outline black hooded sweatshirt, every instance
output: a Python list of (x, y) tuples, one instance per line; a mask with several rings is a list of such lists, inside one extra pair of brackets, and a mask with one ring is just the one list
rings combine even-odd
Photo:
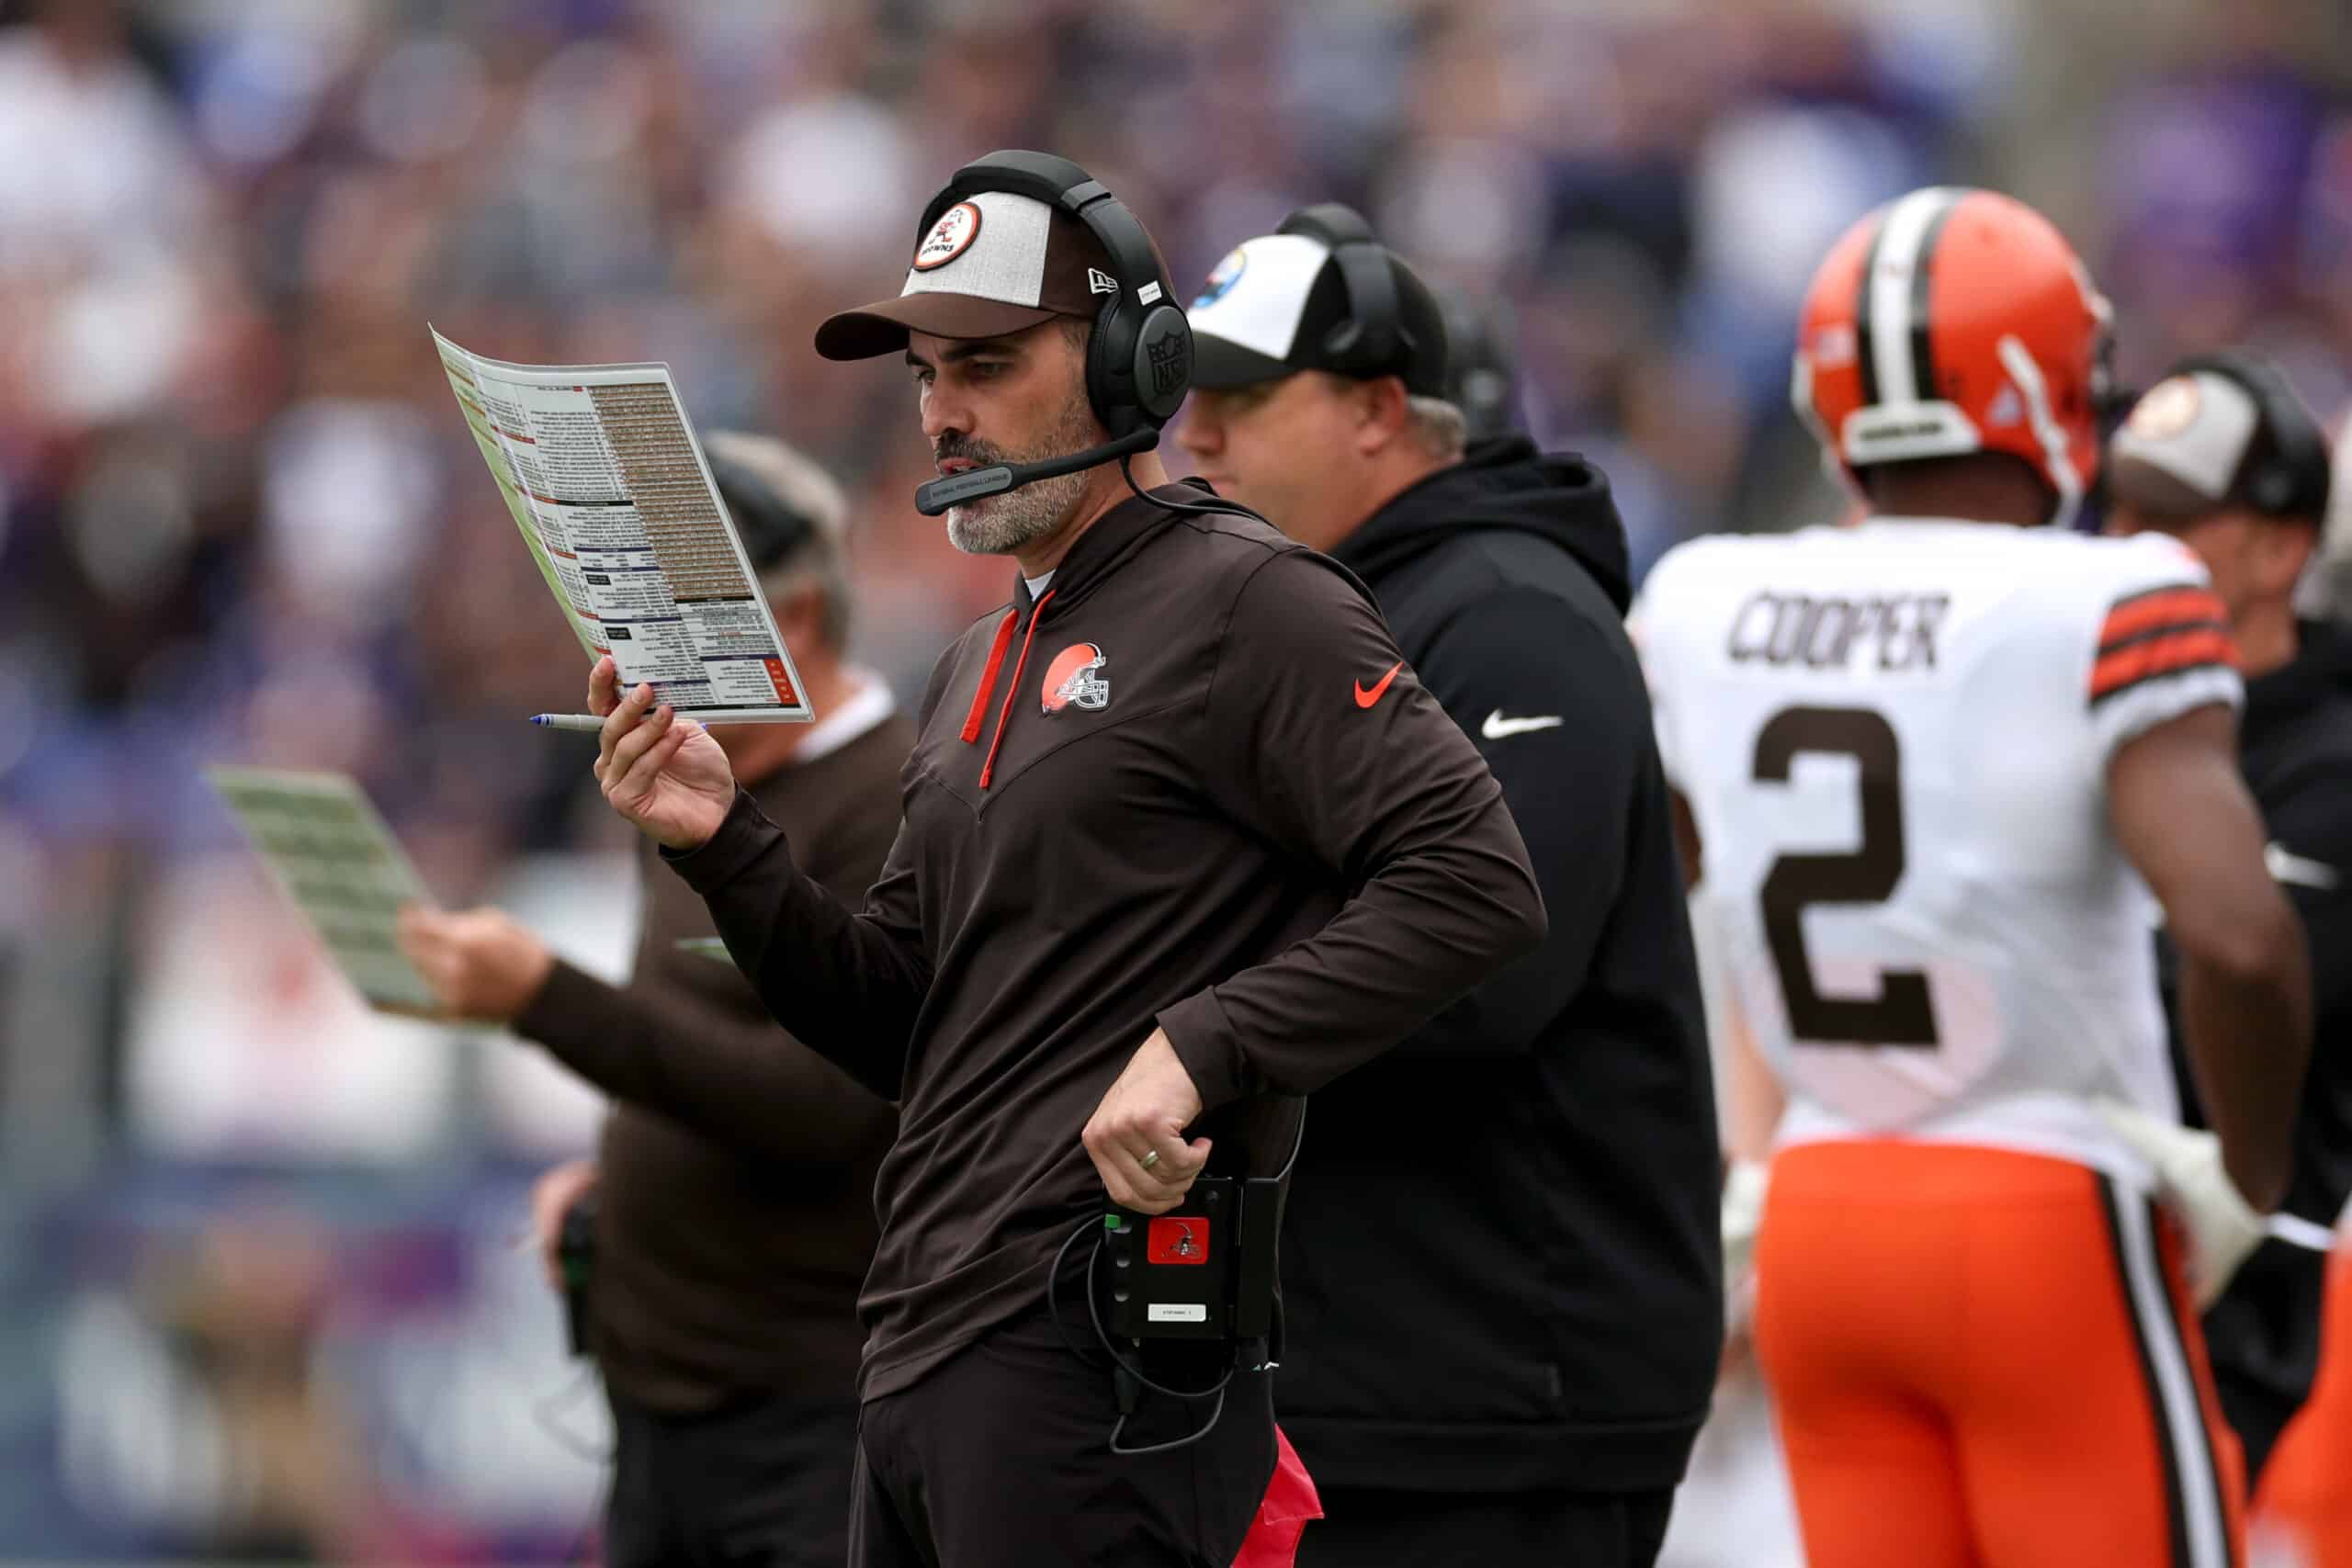
[(1645, 687), (1622, 620), (1630, 598), (1625, 537), (1602, 474), (1576, 456), (1544, 457), (1522, 436), (1493, 440), (1394, 498), (1332, 552), (1373, 589), (1404, 658), (1484, 755), (1521, 829), (1550, 917), (1547, 940), (1385, 1055), (1316, 1092), (1286, 1212), (1282, 1276), (1291, 1330), (1276, 1395), (1284, 1427), (1322, 1484), (1442, 1491), (1644, 1490), (1676, 1484), (1708, 1405), (1722, 1342), (1718, 1141), (1701, 994)]
[[(2248, 680), (2240, 732), (2242, 769), (2265, 821), (2272, 872), (2301, 916), (2311, 951), (2315, 1006), (2312, 1050), (2294, 1129), (2294, 1168), (2283, 1210), (2324, 1225), (2332, 1224), (2352, 1193), (2352, 639), (2335, 625), (2304, 623), (2297, 657), (2285, 666)], [(2258, 1247), (2205, 1316), (2206, 1337), (2226, 1411), (2245, 1444), (2251, 1479), (2258, 1472), (2280, 1429), (2309, 1393), (2318, 1358), (2324, 1260), (2317, 1255), (2274, 1239)], [(2202, 1122), (2177, 1025), (2175, 955), (2165, 943), (2159, 950), (2185, 1116)]]

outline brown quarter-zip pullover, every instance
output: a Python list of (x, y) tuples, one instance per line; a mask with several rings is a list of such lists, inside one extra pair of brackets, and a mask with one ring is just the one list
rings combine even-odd
[[(689, 888), (649, 864), (642, 930), (630, 984), (618, 990), (560, 961), (514, 1027), (614, 1098), (601, 1140), (596, 1261), (591, 1295), (595, 1358), (609, 1389), (637, 1408), (673, 1416), (713, 1412), (757, 1396), (850, 1397), (864, 1338), (853, 1307), (876, 1243), (871, 1189), (894, 1130), (891, 1108), (777, 1029), (750, 988), (726, 964), (677, 949), (678, 939), (710, 935), (710, 915)], [(800, 834), (803, 867), (820, 883), (855, 898), (882, 863), (899, 824), (890, 785), (913, 731), (904, 716), (895, 714), (822, 757), (794, 761), (746, 786), (753, 800)]]
[(899, 1135), (879, 1175), (882, 1238), (860, 1305), (870, 1334), (861, 1383), (868, 1399), (909, 1386), (960, 1348), (1037, 1306), (1055, 1247), (1107, 1201), (1079, 1134), (1109, 1087), (1156, 1025), (1164, 1028), (1202, 1096), (1214, 1169), (1271, 1174), (1287, 1152), (1295, 1109), (1267, 1097), (1303, 1095), (1386, 1048), (1543, 935), (1544, 915), (1518, 832), (1478, 752), (1408, 671), (1362, 586), (1340, 568), (1246, 516), (1185, 514), (1136, 497), (1082, 534), (1035, 604), (1018, 581), (1012, 609), (974, 625), (936, 663), (901, 781), (904, 824), (862, 912), (845, 908), (795, 868), (785, 838), (743, 795), (711, 840), (669, 861), (708, 902), (718, 931), (780, 1022), (901, 1107)]

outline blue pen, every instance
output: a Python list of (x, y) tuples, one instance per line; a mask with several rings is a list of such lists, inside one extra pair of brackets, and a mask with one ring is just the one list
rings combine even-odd
[(528, 722), (536, 726), (568, 731), (596, 732), (601, 730), (604, 720), (596, 716), (578, 714), (539, 714), (531, 716)]

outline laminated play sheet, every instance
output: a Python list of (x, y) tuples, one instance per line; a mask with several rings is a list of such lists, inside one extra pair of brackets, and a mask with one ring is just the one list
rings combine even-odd
[(590, 658), (612, 654), (624, 689), (650, 681), (660, 701), (701, 722), (808, 721), (814, 716), (664, 364), (531, 367), (477, 356), (435, 332), (433, 336), (458, 401), (534, 559)]
[(437, 1006), (435, 995), (398, 947), (395, 919), (401, 904), (432, 902), (410, 860), (358, 784), (345, 775), (252, 767), (213, 766), (203, 775), (235, 814), (275, 881), (309, 922), (340, 970), (370, 1005), (389, 1011), (430, 1015)]

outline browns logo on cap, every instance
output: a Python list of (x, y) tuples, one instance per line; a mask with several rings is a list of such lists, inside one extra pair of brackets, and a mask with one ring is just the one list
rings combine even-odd
[(2164, 441), (2186, 432), (2195, 423), (2203, 401), (2195, 377), (2177, 374), (2164, 380), (2145, 393), (2129, 413), (2128, 427), (2134, 436), (2150, 441)]
[(2110, 484), (2115, 497), (2154, 515), (2191, 516), (2222, 504), (2232, 493), (2261, 421), (2255, 400), (2227, 378), (2209, 370), (2196, 370), (2169, 376), (2143, 394), (2111, 439), (2109, 454)]
[(943, 214), (918, 246), (911, 264), (916, 271), (930, 271), (958, 258), (972, 243), (981, 231), (982, 210), (971, 200), (955, 204)]
[[(982, 190), (946, 208), (919, 236), (899, 296), (832, 315), (817, 328), (816, 347), (825, 357), (847, 361), (905, 350), (910, 332), (961, 341), (1011, 335), (1061, 316), (1092, 321), (1121, 285), (1102, 245), (1083, 222), (1024, 194)], [(1125, 280), (1132, 288), (1156, 281), (1164, 292), (1170, 288), (1163, 265), (1154, 280)]]

